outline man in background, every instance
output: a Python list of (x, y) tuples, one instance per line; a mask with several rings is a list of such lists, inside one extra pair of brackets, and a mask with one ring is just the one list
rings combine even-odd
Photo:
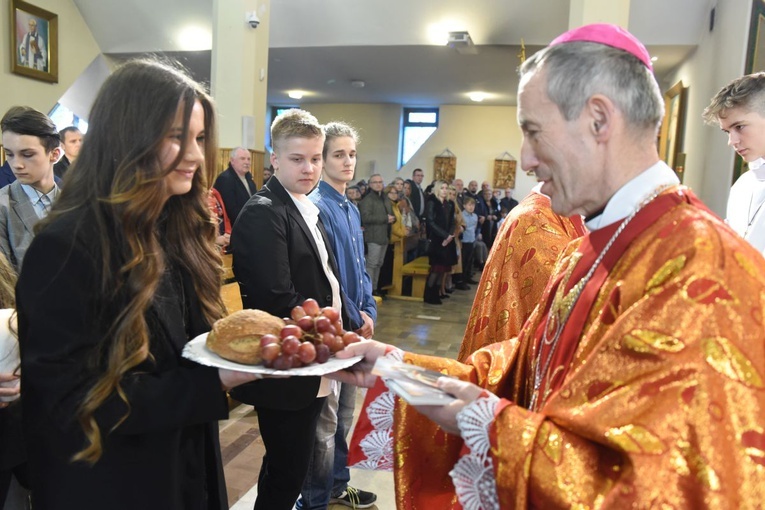
[(476, 213), (479, 217), (480, 228), (483, 242), (487, 245), (488, 249), (491, 250), (497, 231), (497, 223), (500, 217), (500, 208), (498, 200), (494, 196), (491, 187), (483, 187), (480, 197), (476, 201)]
[(364, 228), (364, 238), (367, 248), (366, 265), (371, 281), (374, 295), (382, 296), (382, 292), (377, 288), (381, 269), (389, 242), (390, 234), (390, 225), (396, 220), (389, 201), (383, 194), (384, 183), (381, 174), (374, 173), (369, 177), (369, 191), (359, 204), (362, 224)]
[(505, 188), (505, 195), (500, 201), (500, 209), (506, 209), (508, 213), (512, 211), (519, 203), (518, 201), (513, 198), (514, 189), (509, 187)]
[(741, 236), (753, 245), (756, 249), (765, 255), (765, 211), (763, 207), (765, 203), (765, 73), (761, 72), (735, 79), (718, 92), (704, 111), (703, 116), (707, 123), (719, 125), (728, 138), (728, 143), (743, 159), (748, 165), (749, 170), (740, 176), (731, 188), (727, 206), (726, 222)]
[(213, 187), (218, 190), (222, 198), (226, 212), (232, 223), (234, 223), (243, 207), (248, 200), (257, 190), (250, 171), (251, 159), (251, 155), (248, 149), (241, 147), (237, 147), (232, 151), (228, 168), (217, 177)]
[(457, 202), (460, 207), (460, 211), (464, 209), (464, 199), (466, 195), (463, 181), (457, 177), (452, 183), (455, 188), (456, 194), (456, 198)]
[(421, 186), (424, 176), (422, 169), (418, 168), (413, 170), (412, 177), (409, 181), (412, 187), (412, 191), (409, 198), (415, 213), (421, 221), (424, 219), (425, 211), (425, 195)]
[(478, 184), (476, 180), (471, 180), (468, 184), (468, 188), (466, 192), (467, 195), (472, 197), (473, 198), (477, 201), (479, 198), (478, 188)]
[(77, 159), (83, 140), (83, 136), (80, 130), (74, 126), (70, 126), (61, 130), (59, 134), (61, 138), (64, 155), (54, 166), (54, 173), (59, 179), (63, 179), (64, 175), (72, 163)]

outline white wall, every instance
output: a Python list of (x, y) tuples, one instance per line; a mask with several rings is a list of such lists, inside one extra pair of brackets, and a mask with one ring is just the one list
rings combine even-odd
[[(424, 170), (426, 184), (433, 178), (433, 159), (448, 147), (457, 157), (457, 176), (467, 184), (470, 180), (493, 180), (493, 169), (494, 159), (499, 157), (506, 151), (519, 159), (520, 153), (521, 134), (516, 122), (516, 107), (444, 105), (440, 107), (439, 127), (407, 164), (398, 171), (399, 136), (401, 123), (402, 106), (389, 104), (311, 104), (304, 107), (324, 123), (334, 120), (342, 120), (354, 125), (360, 132), (361, 140), (357, 167), (356, 180), (369, 177), (372, 172), (381, 173), (386, 183), (398, 176), (410, 178), (413, 170), (418, 167)], [(516, 196), (524, 196), (535, 184), (534, 178), (526, 176), (519, 168), (517, 172)]]
[(59, 65), (59, 83), (53, 84), (10, 73), (10, 52), (7, 46), (9, 42), (6, 36), (10, 21), (10, 13), (9, 0), (0, 0), (0, 33), (3, 34), (0, 55), (0, 116), (13, 105), (25, 105), (33, 107), (47, 114), (77, 78), (99, 54), (100, 50), (77, 8), (71, 0), (34, 0), (33, 4), (58, 15), (58, 23), (59, 41), (58, 45)]
[(684, 150), (687, 154), (684, 183), (693, 189), (706, 204), (723, 218), (733, 174), (734, 152), (727, 145), (727, 139), (716, 126), (706, 126), (700, 115), (716, 92), (730, 81), (742, 75), (744, 70), (751, 8), (751, 0), (724, 0), (717, 2), (715, 27), (713, 33), (706, 32), (697, 49), (685, 63), (669, 76), (663, 85), (665, 90), (681, 79), (688, 90)]
[(518, 160), (516, 175), (516, 197), (523, 197), (528, 193), (536, 182), (535, 178), (527, 176), (520, 168), (520, 151), (522, 135), (517, 123), (517, 107), (501, 106), (481, 106), (447, 105), (440, 108), (439, 128), (401, 170), (402, 174), (409, 177), (415, 168), (422, 168), (425, 173), (425, 181), (429, 182), (433, 177), (433, 159), (447, 148), (457, 157), (457, 177), (463, 180), (466, 186), (470, 180), (476, 180), (479, 184), (485, 180), (493, 183), (493, 172), (494, 160), (502, 156), (505, 150)]
[(302, 107), (315, 115), (322, 124), (332, 121), (342, 121), (350, 124), (358, 130), (360, 138), (358, 149), (357, 169), (354, 181), (367, 178), (373, 173), (381, 173), (386, 183), (397, 175), (397, 164), (398, 144), (401, 109), (400, 105), (386, 104), (313, 104)]

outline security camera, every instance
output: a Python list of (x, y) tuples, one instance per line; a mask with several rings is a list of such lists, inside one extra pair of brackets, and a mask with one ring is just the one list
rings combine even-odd
[(252, 11), (254, 12), (248, 12), (247, 15), (246, 19), (249, 25), (254, 29), (255, 29), (259, 26), (260, 22), (260, 20), (256, 12)]

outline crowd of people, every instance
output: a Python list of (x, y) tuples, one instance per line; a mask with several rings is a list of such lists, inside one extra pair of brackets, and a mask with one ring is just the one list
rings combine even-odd
[[(98, 91), (85, 140), (76, 128), (58, 131), (47, 116), (29, 107), (12, 107), (0, 120), (3, 146), (12, 178), (0, 191), (0, 415), (0, 501), (4, 501), (11, 476), (30, 490), (35, 509), (228, 509), (217, 424), (228, 415), (226, 394), (255, 407), (266, 452), (259, 472), (256, 510), (322, 509), (333, 503), (361, 509), (375, 505), (376, 494), (350, 486), (349, 464), (396, 471), (396, 504), (401, 508), (756, 508), (765, 497), (763, 421), (765, 417), (765, 261), (762, 257), (765, 138), (765, 73), (740, 78), (718, 92), (703, 116), (718, 125), (752, 169), (731, 191), (727, 225), (706, 207), (657, 156), (656, 137), (665, 107), (647, 50), (633, 35), (613, 25), (595, 24), (568, 31), (522, 64), (517, 115), (522, 132), (521, 166), (540, 182), (519, 204), (510, 188), (494, 191), (489, 183), (435, 180), (423, 190), (424, 170), (387, 182), (378, 173), (354, 184), (359, 133), (345, 122), (321, 123), (307, 111), (291, 108), (273, 120), (269, 175), (259, 191), (253, 182), (249, 149), (232, 149), (229, 168), (218, 175), (215, 103), (201, 86), (175, 67), (153, 61), (131, 61), (118, 68)], [(243, 304), (284, 318), (308, 300), (336, 309), (344, 328), (367, 338), (337, 353), (338, 358), (361, 356), (362, 362), (324, 377), (272, 377), (196, 364), (180, 356), (184, 345), (227, 313), (220, 294), (222, 253), (230, 253)], [(405, 260), (427, 255), (430, 269), (423, 301), (439, 305), (452, 289), (479, 287), (457, 360), (418, 355), (372, 340), (393, 244), (409, 239)], [(436, 387), (453, 398), (447, 405), (412, 406), (399, 399), (371, 369), (381, 357), (442, 373)], [(349, 445), (357, 387), (371, 388)]]

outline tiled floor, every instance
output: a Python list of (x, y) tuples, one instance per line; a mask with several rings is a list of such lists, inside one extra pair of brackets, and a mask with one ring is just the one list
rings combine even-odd
[[(375, 338), (409, 351), (453, 358), (457, 355), (472, 304), (476, 285), (470, 291), (456, 291), (440, 306), (408, 301), (386, 299), (379, 309)], [(220, 438), (230, 506), (236, 510), (248, 510), (252, 508), (257, 489), (256, 483), (264, 448), (258, 431), (257, 418), (251, 406), (241, 405), (232, 410), (230, 419), (220, 423), (221, 431)], [(371, 508), (381, 510), (395, 510), (392, 473), (351, 470), (351, 484), (356, 487), (375, 492), (378, 496), (377, 505)], [(357, 393), (357, 414), (363, 400), (363, 391)], [(340, 510), (347, 507), (331, 505), (329, 510)]]

